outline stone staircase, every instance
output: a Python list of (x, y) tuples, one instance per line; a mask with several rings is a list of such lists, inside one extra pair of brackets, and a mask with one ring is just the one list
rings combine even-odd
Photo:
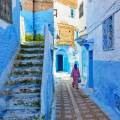
[(39, 118), (40, 114), (40, 107), (41, 103), (40, 100), (41, 83), (42, 77), (42, 73), (44, 46), (41, 44), (30, 43), (26, 43), (21, 45), (21, 49), (15, 60), (14, 66), (9, 77), (9, 81), (7, 81), (4, 87), (4, 90), (0, 92), (0, 97), (4, 98), (4, 99), (6, 103), (6, 109), (0, 113), (0, 120), (33, 120)]

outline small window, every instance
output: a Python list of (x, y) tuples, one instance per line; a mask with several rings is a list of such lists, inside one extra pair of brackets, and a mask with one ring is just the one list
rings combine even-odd
[(83, 12), (83, 1), (80, 5), (79, 10), (79, 18), (81, 18), (82, 17), (84, 13)]
[(74, 18), (75, 16), (75, 10), (71, 8), (71, 18)]
[(12, 23), (12, 0), (0, 0), (0, 18), (6, 21), (7, 22)]
[(108, 19), (103, 22), (103, 50), (109, 50), (113, 49), (113, 16), (110, 16)]

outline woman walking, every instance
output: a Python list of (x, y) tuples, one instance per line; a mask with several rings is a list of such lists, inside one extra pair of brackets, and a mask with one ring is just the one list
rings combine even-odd
[(73, 79), (72, 86), (76, 88), (77, 90), (78, 88), (78, 80), (80, 76), (80, 73), (78, 68), (76, 63), (75, 65), (74, 63), (74, 67), (72, 71), (71, 76)]

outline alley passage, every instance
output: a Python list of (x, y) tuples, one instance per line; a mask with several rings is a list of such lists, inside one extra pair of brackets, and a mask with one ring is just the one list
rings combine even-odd
[(81, 91), (83, 90), (77, 90), (73, 88), (72, 87), (70, 83), (70, 81), (66, 80), (65, 81), (63, 77), (62, 81), (61, 79), (57, 81), (56, 90), (56, 120), (110, 120), (104, 112), (102, 112), (100, 108), (92, 101), (90, 101), (92, 100)]

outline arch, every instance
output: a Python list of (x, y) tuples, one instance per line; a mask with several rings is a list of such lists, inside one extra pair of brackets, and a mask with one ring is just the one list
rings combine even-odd
[[(60, 71), (59, 70), (59, 65), (63, 65), (63, 70), (61, 71), (65, 72), (69, 72), (70, 70), (70, 65), (68, 56), (67, 52), (68, 51), (62, 48), (61, 47), (58, 51), (57, 49), (56, 56), (56, 72)], [(63, 64), (61, 63), (57, 63), (61, 61), (57, 59), (62, 59), (63, 58)], [(58, 57), (61, 56), (61, 58)], [(62, 57), (62, 56), (63, 56), (64, 57)], [(62, 66), (61, 67), (62, 69)]]

